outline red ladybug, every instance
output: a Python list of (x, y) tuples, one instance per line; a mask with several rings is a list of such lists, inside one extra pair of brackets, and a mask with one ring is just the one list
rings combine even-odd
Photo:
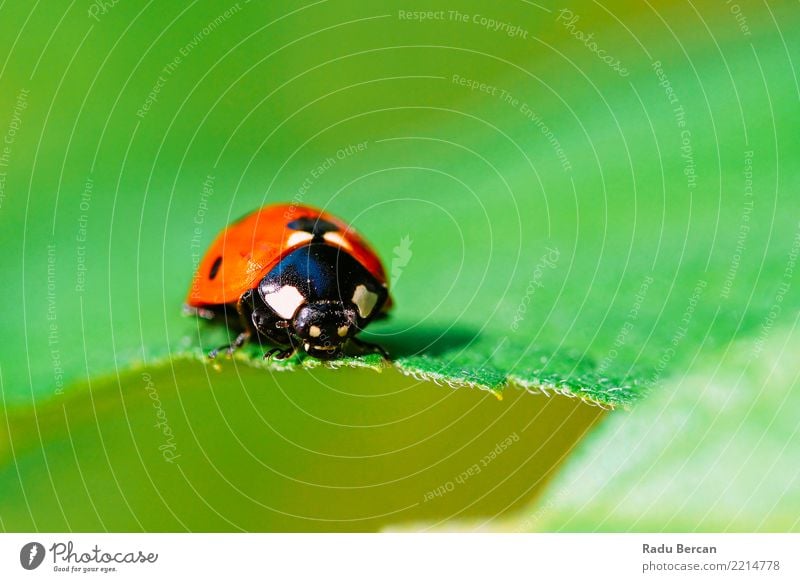
[[(374, 251), (349, 225), (334, 216), (310, 206), (289, 204), (267, 205), (223, 229), (208, 249), (196, 272), (186, 300), (187, 308), (194, 314), (210, 319), (224, 317), (226, 324), (239, 333), (231, 345), (222, 347), (230, 353), (251, 338), (268, 341), (279, 346), (266, 353), (264, 357), (287, 358), (299, 349), (316, 358), (330, 360), (341, 356), (343, 348), (348, 341), (375, 349), (386, 355), (381, 348), (360, 341), (354, 336), (372, 321), (384, 317), (391, 304), (384, 268)], [(214, 358), (220, 350), (213, 350), (209, 355)]]

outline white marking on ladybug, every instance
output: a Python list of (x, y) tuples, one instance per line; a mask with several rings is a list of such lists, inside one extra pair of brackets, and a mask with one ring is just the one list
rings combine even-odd
[(309, 335), (312, 337), (319, 337), (321, 334), (321, 330), (318, 326), (312, 325), (309, 330)]
[(332, 231), (324, 233), (323, 237), (326, 241), (337, 246), (339, 246), (349, 250), (353, 250), (350, 244), (339, 232)]
[(290, 285), (282, 286), (277, 292), (265, 294), (264, 299), (267, 304), (283, 319), (290, 319), (301, 305), (305, 302), (305, 297), (294, 287)]
[(336, 346), (323, 346), (313, 345), (313, 347), (310, 343), (306, 342), (304, 344), (304, 349), (308, 352), (312, 347), (317, 350), (322, 351), (334, 351), (336, 348)]
[(343, 325), (345, 326), (340, 326), (337, 331), (338, 335), (341, 337), (345, 337), (347, 334), (349, 330), (349, 326), (347, 325)]
[(287, 246), (290, 247), (298, 245), (303, 244), (313, 239), (313, 234), (305, 231), (295, 231), (288, 237), (287, 242)]
[(378, 299), (378, 295), (368, 290), (365, 285), (362, 284), (357, 286), (352, 297), (352, 301), (356, 306), (359, 312), (359, 315), (363, 318), (369, 317)]

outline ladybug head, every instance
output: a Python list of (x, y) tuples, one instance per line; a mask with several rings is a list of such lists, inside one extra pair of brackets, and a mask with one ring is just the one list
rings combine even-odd
[(320, 359), (332, 359), (340, 356), (341, 348), (344, 342), (358, 331), (356, 327), (356, 314), (355, 310), (345, 307), (341, 301), (319, 301), (307, 304), (297, 311), (293, 320), (294, 333), (302, 342), (303, 348), (308, 354)]

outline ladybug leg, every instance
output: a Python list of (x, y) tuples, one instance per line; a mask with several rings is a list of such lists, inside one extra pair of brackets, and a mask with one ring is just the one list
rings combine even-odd
[(265, 360), (273, 358), (277, 360), (283, 360), (287, 359), (293, 355), (297, 351), (293, 348), (274, 348), (265, 353), (263, 357)]
[(222, 350), (226, 355), (230, 357), (235, 351), (244, 345), (251, 336), (252, 332), (248, 323), (248, 304), (252, 295), (252, 291), (247, 291), (236, 304), (236, 309), (239, 319), (240, 329), (245, 330), (240, 332), (231, 344), (217, 348), (209, 352), (209, 359), (215, 359)]
[(216, 314), (212, 309), (203, 308), (199, 307), (193, 307), (188, 305), (184, 305), (183, 310), (183, 314), (187, 316), (192, 316), (199, 317), (203, 319), (211, 320), (215, 318)]
[(235, 350), (241, 347), (250, 338), (250, 331), (245, 331), (238, 334), (234, 341), (230, 344), (211, 350), (207, 356), (211, 359), (215, 359), (221, 351), (224, 351), (227, 356), (231, 356)]
[(386, 350), (382, 347), (380, 345), (369, 342), (364, 341), (356, 337), (352, 337), (350, 340), (353, 344), (365, 351), (372, 353), (379, 353), (383, 358), (388, 360), (390, 356)]
[(239, 333), (232, 344), (228, 346), (226, 351), (227, 355), (232, 355), (235, 350), (240, 348), (250, 337), (250, 331), (244, 331)]

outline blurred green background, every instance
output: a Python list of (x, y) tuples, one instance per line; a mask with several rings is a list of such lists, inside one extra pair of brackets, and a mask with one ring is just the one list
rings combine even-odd
[[(61, 500), (67, 478), (86, 466), (134, 470), (141, 461), (104, 446), (104, 428), (128, 418), (131, 442), (160, 457), (126, 411), (141, 409), (143, 369), (169, 386), (172, 417), (204, 426), (215, 414), (186, 412), (209, 392), (254, 388), (264, 376), (264, 390), (368, 391), (377, 383), (403, 391), (419, 385), (411, 379), (346, 370), (302, 381), (228, 364), (216, 376), (200, 363), (186, 363), (210, 341), (196, 323), (181, 316), (181, 305), (195, 265), (206, 246), (226, 223), (266, 203), (293, 200), (323, 206), (349, 220), (374, 243), (393, 276), (396, 308), (393, 318), (370, 331), (396, 355), (408, 357), (403, 369), (495, 387), (508, 378), (534, 391), (551, 384), (607, 404), (628, 404), (648, 389), (658, 390), (663, 406), (648, 403), (633, 411), (647, 424), (694, 414), (669, 396), (688, 370), (758, 364), (776, 332), (792, 335), (800, 305), (794, 274), (800, 229), (798, 189), (800, 11), (795, 4), (588, 3), (388, 2), (200, 2), (177, 4), (123, 2), (52, 5), (5, 3), (0, 10), (0, 226), (4, 241), (2, 322), (6, 339), (0, 357), (3, 416), (9, 429), (0, 444), (0, 514), (7, 529), (68, 528), (74, 521), (37, 522), (26, 499)], [(190, 523), (189, 529), (294, 527), (257, 520), (239, 525), (233, 506), (246, 515), (251, 498), (232, 496), (223, 483), (202, 494), (223, 518)], [(574, 429), (511, 495), (534, 496), (582, 430)], [(692, 454), (713, 456), (744, 423), (759, 438), (776, 430), (768, 418), (792, 413), (782, 399), (767, 414), (718, 430), (722, 444)], [(211, 440), (257, 425), (252, 442), (281, 438), (259, 421), (233, 411), (215, 422)], [(117, 529), (174, 529), (184, 522), (148, 522), (144, 508), (118, 520), (112, 503), (96, 514)], [(48, 443), (72, 444), (67, 409), (82, 427), (94, 430), (60, 472), (50, 473), (50, 463), (70, 453)], [(298, 424), (310, 430), (331, 420), (297, 406)], [(173, 491), (174, 471), (160, 481), (145, 470), (130, 486), (152, 479), (156, 491)], [(742, 388), (745, 402), (762, 398), (767, 377)], [(254, 478), (244, 461), (222, 474), (237, 482)], [(510, 398), (509, 411), (528, 405), (533, 419), (542, 403)], [(609, 455), (601, 433), (591, 433), (584, 444)], [(732, 361), (721, 356), (744, 342), (747, 356)], [(470, 442), (475, 426), (465, 422), (455, 440)], [(42, 426), (52, 413), (61, 419), (51, 435)], [(583, 430), (597, 421), (594, 408), (583, 413)], [(587, 509), (584, 530), (603, 522)], [(97, 498), (90, 495), (71, 510), (77, 515)], [(557, 512), (547, 529), (571, 523)], [(639, 527), (634, 518), (611, 525), (618, 529)], [(463, 459), (447, 470), (456, 475), (465, 468)], [(216, 467), (213, 453), (196, 462)], [(794, 394), (792, 377), (778, 387)], [(45, 488), (26, 496), (26, 483)]]

